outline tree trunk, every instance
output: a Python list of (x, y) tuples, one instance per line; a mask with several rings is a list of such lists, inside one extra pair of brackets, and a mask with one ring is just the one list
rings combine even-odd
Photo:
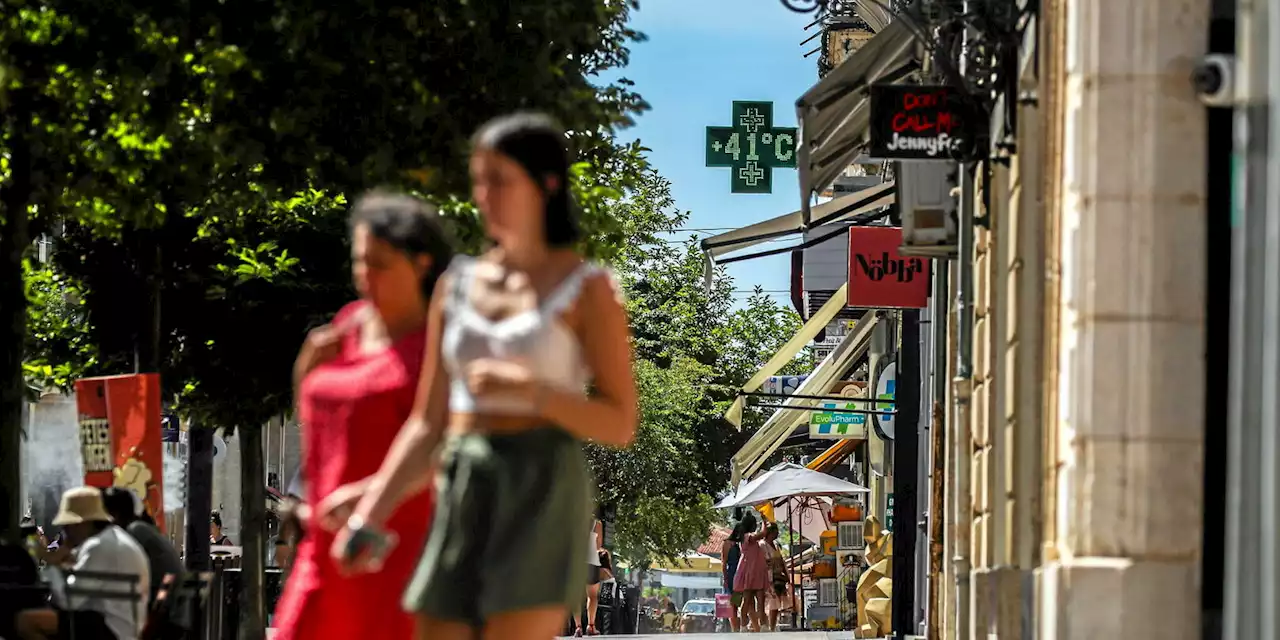
[(265, 514), (265, 475), (261, 425), (248, 428), (241, 428), (236, 436), (240, 438), (242, 499), (241, 506), (241, 543), (243, 551), (241, 566), (242, 589), (241, 595), (239, 640), (262, 640), (265, 635), (265, 544), (264, 537), (266, 529)]
[(141, 320), (135, 334), (135, 373), (159, 373), (161, 363), (161, 295), (162, 273), (160, 234), (151, 228), (140, 229), (137, 235), (136, 251), (143, 269), (143, 276), (141, 281), (143, 306), (140, 312)]
[(29, 245), (28, 228), (28, 208), (32, 198), (32, 153), (27, 131), (30, 120), (30, 89), (18, 87), (9, 94), (10, 102), (4, 127), (10, 137), (8, 142), (10, 177), (0, 196), (0, 204), (3, 208), (3, 225), (0, 229), (0, 324), (8, 334), (0, 343), (0, 539), (17, 539), (23, 507), (20, 496), (21, 473), (20, 468), (23, 404), (27, 399), (22, 369), (27, 307), (22, 274), (22, 258)]
[(188, 454), (186, 480), (185, 513), (186, 517), (185, 558), (187, 569), (194, 573), (211, 570), (209, 524), (212, 507), (213, 465), (214, 447), (214, 431), (212, 427), (198, 425), (193, 420), (188, 426)]

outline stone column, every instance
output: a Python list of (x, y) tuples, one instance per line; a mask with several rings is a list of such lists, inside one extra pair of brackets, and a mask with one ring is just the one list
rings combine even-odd
[(1199, 574), (1204, 397), (1203, 314), (1205, 279), (1205, 116), (1188, 80), (1195, 60), (1205, 52), (1210, 0), (1081, 0), (1067, 4), (1061, 255), (1062, 269), (1058, 404), (1057, 557), (1041, 573), (1042, 638), (1053, 640), (1141, 637), (1169, 639), (1199, 638)]

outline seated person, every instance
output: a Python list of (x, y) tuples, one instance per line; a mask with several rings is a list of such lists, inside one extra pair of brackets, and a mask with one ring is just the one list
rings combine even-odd
[(150, 600), (154, 601), (157, 593), (163, 584), (165, 575), (172, 575), (180, 579), (184, 571), (182, 561), (171, 543), (159, 530), (156, 526), (147, 522), (141, 518), (139, 513), (142, 509), (141, 502), (133, 491), (123, 488), (113, 487), (103, 490), (104, 505), (114, 524), (124, 529), (142, 548), (147, 556), (151, 582), (149, 594)]
[(39, 587), (39, 573), (35, 561), (30, 554), (23, 546), (0, 541), (0, 638), (14, 637), (14, 625), (16, 614), (23, 609), (40, 605), (47, 596), (47, 591)]
[[(136, 588), (131, 590), (116, 581), (97, 578), (87, 575), (77, 576), (63, 588), (54, 584), (55, 601), (62, 600), (50, 608), (24, 610), (19, 613), (15, 624), (19, 637), (28, 640), (44, 640), (73, 637), (77, 640), (131, 640), (137, 638), (146, 617), (150, 584), (147, 557), (140, 545), (122, 529), (111, 523), (99, 490), (90, 486), (66, 491), (53, 524), (62, 527), (65, 537), (63, 547), (72, 549), (72, 572), (90, 572), (137, 577)], [(56, 597), (61, 590), (65, 597)]]

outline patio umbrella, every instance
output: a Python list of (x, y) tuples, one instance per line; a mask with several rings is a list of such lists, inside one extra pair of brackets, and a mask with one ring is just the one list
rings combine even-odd
[(832, 496), (869, 493), (869, 489), (847, 481), (791, 463), (781, 463), (742, 486), (733, 494), (726, 497), (716, 504), (716, 508), (730, 508), (740, 506), (753, 506), (765, 503), (774, 503), (785, 498)]

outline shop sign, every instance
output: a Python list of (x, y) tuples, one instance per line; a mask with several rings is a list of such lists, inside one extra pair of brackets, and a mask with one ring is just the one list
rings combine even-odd
[(980, 119), (966, 117), (967, 109), (959, 92), (949, 86), (880, 84), (870, 87), (870, 142), (868, 156), (883, 159), (936, 160), (951, 161), (969, 158), (977, 147), (975, 129)]
[(766, 379), (761, 389), (765, 393), (783, 395), (789, 395), (797, 392), (802, 383), (807, 379), (808, 375), (800, 375), (798, 376), (772, 376)]
[[(809, 421), (810, 427), (810, 439), (865, 439), (867, 432), (867, 415), (860, 413), (850, 413), (843, 411), (831, 411), (831, 409), (867, 409), (867, 402), (857, 402), (824, 401), (819, 405), (820, 409), (811, 412)], [(842, 396), (854, 398), (866, 398), (866, 389), (860, 382), (847, 385), (837, 393)]]
[[(877, 378), (876, 384), (875, 399), (880, 400), (894, 400), (896, 391), (896, 363), (890, 363), (882, 369)], [(877, 433), (882, 437), (890, 440), (894, 439), (895, 415), (891, 414), (886, 415), (877, 414), (873, 416)], [(896, 404), (886, 402), (876, 402), (874, 410), (880, 412), (895, 411)]]
[(797, 164), (796, 153), (797, 127), (775, 127), (773, 123), (773, 102), (734, 101), (732, 107), (731, 126), (706, 126), (705, 163), (707, 167), (726, 167), (730, 169), (731, 193), (767, 194), (772, 192), (772, 176), (774, 168), (795, 168)]
[(827, 56), (832, 68), (838, 67), (870, 41), (876, 35), (864, 27), (850, 27), (846, 28), (832, 29), (825, 34), (827, 50)]
[(848, 306), (863, 308), (923, 308), (927, 306), (930, 285), (927, 264), (923, 257), (901, 255), (898, 250), (902, 243), (902, 230), (898, 227), (876, 227), (856, 226), (850, 229), (848, 293)]
[(894, 511), (894, 494), (890, 493), (887, 498), (887, 504), (885, 513), (886, 529), (892, 531), (893, 527)]

